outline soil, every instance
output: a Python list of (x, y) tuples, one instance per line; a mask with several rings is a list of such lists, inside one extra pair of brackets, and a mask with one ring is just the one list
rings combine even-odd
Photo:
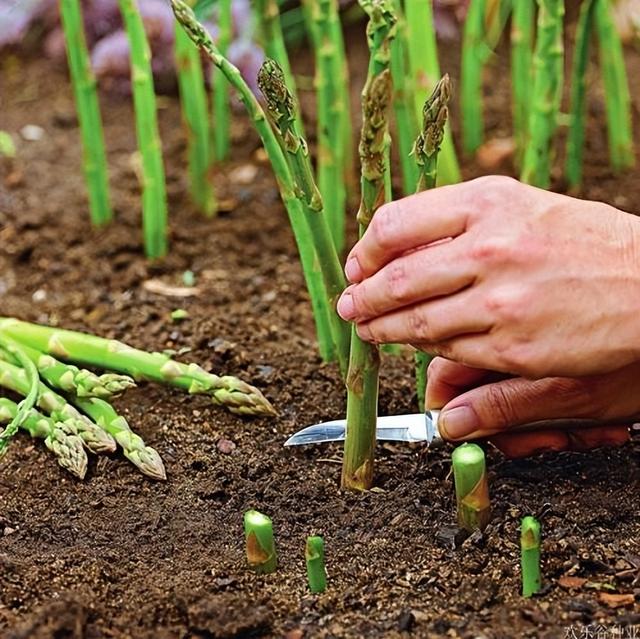
[[(362, 495), (339, 492), (340, 446), (284, 449), (283, 439), (302, 426), (344, 414), (346, 398), (335, 366), (321, 363), (314, 343), (312, 321), (292, 238), (270, 170), (244, 117), (235, 118), (233, 159), (213, 175), (224, 210), (210, 221), (195, 212), (186, 195), (185, 141), (175, 97), (162, 97), (160, 114), (171, 212), (171, 256), (151, 265), (141, 255), (139, 196), (131, 159), (135, 144), (130, 102), (118, 96), (102, 95), (116, 222), (100, 232), (89, 226), (80, 162), (79, 135), (65, 69), (43, 59), (6, 56), (0, 62), (0, 128), (16, 133), (28, 123), (44, 128), (43, 138), (33, 142), (20, 141), (18, 161), (2, 164), (0, 179), (0, 314), (94, 332), (152, 350), (172, 349), (214, 371), (237, 375), (259, 386), (281, 412), (276, 419), (243, 419), (171, 389), (145, 384), (117, 401), (117, 407), (167, 464), (168, 480), (162, 484), (146, 479), (119, 455), (93, 458), (85, 481), (77, 481), (60, 469), (41, 443), (20, 435), (0, 465), (0, 636), (5, 637), (105, 638), (356, 637), (578, 637), (582, 626), (630, 634), (640, 623), (640, 441), (587, 455), (564, 453), (511, 462), (488, 447), (494, 515), (486, 532), (463, 541), (456, 530), (448, 448), (385, 444), (378, 447), (375, 490)], [(608, 169), (601, 94), (593, 84), (584, 195), (639, 212), (640, 184), (637, 172), (616, 177)], [(544, 592), (529, 601), (519, 597), (518, 530), (520, 516), (537, 513), (544, 524)], [(253, 575), (245, 566), (242, 515), (254, 507), (273, 517), (279, 553), (279, 571), (267, 577)], [(381, 386), (381, 414), (416, 412), (410, 355), (385, 357)], [(505, 49), (487, 70), (487, 138), (508, 136), (510, 130), (507, 54)], [(322, 596), (307, 593), (302, 547), (308, 534), (325, 535), (330, 588)], [(179, 286), (186, 270), (194, 272), (201, 295), (185, 300), (150, 292), (143, 284), (152, 279)], [(354, 94), (363, 81), (364, 47), (359, 26), (349, 36)], [(627, 51), (637, 131), (640, 127), (640, 54)], [(634, 593), (636, 602), (614, 609), (602, 602), (602, 592)], [(446, 46), (443, 67), (457, 76), (456, 46)], [(588, 580), (570, 590), (558, 583), (565, 574)], [(169, 315), (175, 308), (186, 308), (190, 318), (174, 324)], [(467, 161), (465, 177), (480, 175), (481, 168)], [(294, 56), (303, 71), (310, 69), (307, 53)]]

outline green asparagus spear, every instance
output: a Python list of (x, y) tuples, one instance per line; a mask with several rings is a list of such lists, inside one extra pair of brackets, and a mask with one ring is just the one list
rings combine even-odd
[(136, 133), (142, 164), (142, 202), (145, 251), (149, 258), (161, 258), (167, 253), (167, 207), (165, 177), (161, 143), (158, 131), (156, 103), (152, 71), (150, 61), (151, 55), (141, 16), (134, 0), (117, 0), (121, 12), (130, 46), (132, 87), (136, 124)]
[(150, 353), (132, 348), (124, 343), (87, 334), (32, 324), (9, 318), (0, 318), (0, 331), (20, 343), (24, 343), (44, 353), (80, 364), (99, 367), (129, 375), (136, 379), (144, 379), (168, 384), (185, 390), (192, 394), (208, 394), (214, 403), (224, 406), (233, 413), (256, 415), (274, 415), (275, 411), (259, 390), (232, 376), (219, 376), (207, 372), (197, 365), (179, 363), (160, 353)]
[(528, 131), (529, 138), (522, 166), (521, 181), (543, 188), (548, 188), (550, 184), (552, 157), (552, 144), (557, 122), (562, 94), (563, 76), (563, 30), (564, 0), (538, 0), (538, 29), (533, 63), (534, 75)]
[[(57, 458), (59, 465), (81, 479), (85, 477), (87, 466), (87, 457), (83, 447), (83, 442), (65, 423), (56, 422), (32, 408), (28, 413), (25, 420), (20, 427), (29, 433), (32, 437), (44, 439), (45, 445)], [(18, 405), (6, 398), (0, 398), (0, 423), (6, 423), (14, 419), (18, 412)]]
[[(64, 423), (72, 433), (80, 437), (87, 449), (95, 453), (113, 452), (116, 448), (116, 442), (112, 437), (96, 424), (81, 414), (62, 397), (40, 382), (37, 387), (37, 406), (47, 414), (56, 422)], [(26, 371), (0, 358), (0, 385), (24, 396), (29, 392), (30, 388)]]
[(632, 130), (631, 103), (629, 88), (621, 39), (612, 16), (612, 2), (608, 0), (596, 0), (595, 7), (595, 26), (599, 42), (600, 62), (605, 91), (605, 101), (609, 139), (610, 160), (614, 169), (619, 171), (632, 167), (635, 163), (634, 146)]
[[(437, 80), (442, 76), (438, 59), (435, 31), (433, 22), (432, 3), (421, 0), (406, 0), (404, 5), (407, 27), (407, 47), (411, 73), (415, 87), (415, 116), (419, 118), (423, 107), (424, 95), (431, 91)], [(447, 128), (443, 145), (439, 175), (440, 184), (451, 184), (461, 181), (461, 176), (449, 127)]]
[(246, 552), (247, 560), (251, 568), (258, 573), (268, 574), (275, 571), (277, 566), (277, 558), (273, 532), (273, 528), (271, 519), (265, 515), (255, 510), (250, 510), (244, 514), (244, 526), (246, 545)]
[(480, 446), (472, 443), (465, 443), (455, 449), (452, 454), (453, 470), (457, 503), (458, 522), (461, 527), (470, 532), (479, 529), (483, 529), (488, 524), (490, 517), (490, 504), (484, 452)]
[(516, 0), (513, 4), (513, 13), (511, 31), (511, 75), (514, 135), (516, 143), (516, 154), (518, 165), (522, 163), (528, 137), (528, 127), (532, 73), (533, 40), (535, 13), (535, 0)]
[(82, 13), (79, 0), (60, 0), (60, 16), (65, 38), (68, 62), (74, 91), (83, 148), (83, 163), (88, 192), (91, 221), (96, 226), (102, 226), (110, 222), (113, 216), (109, 196), (108, 174), (103, 132), (95, 79), (92, 72), (83, 27)]
[(336, 311), (337, 300), (346, 287), (346, 281), (323, 209), (323, 201), (314, 179), (306, 142), (299, 134), (296, 128), (296, 106), (293, 96), (288, 90), (283, 72), (275, 60), (267, 60), (260, 70), (258, 77), (259, 86), (265, 97), (268, 111), (280, 136), (280, 141), (296, 185), (303, 200), (305, 217), (314, 241), (324, 282), (334, 345), (341, 371), (345, 376), (348, 364), (349, 338), (350, 331), (349, 325), (340, 318)]
[(590, 40), (593, 27), (595, 0), (584, 0), (581, 5), (576, 32), (572, 67), (571, 90), (570, 122), (567, 140), (567, 151), (565, 169), (565, 173), (570, 186), (576, 187), (582, 182), (583, 149), (585, 137), (586, 85), (586, 76), (589, 58)]
[[(177, 19), (191, 38), (223, 73), (232, 86), (236, 89), (252, 120), (269, 158), (278, 183), (282, 200), (285, 206), (298, 248), (301, 260), (304, 276), (311, 299), (320, 344), (331, 344), (328, 312), (324, 302), (322, 276), (314, 245), (314, 241), (303, 215), (302, 201), (298, 197), (293, 179), (282, 150), (262, 108), (239, 72), (219, 51), (204, 28), (198, 23), (192, 10), (181, 0), (171, 0), (172, 7)], [(331, 353), (321, 352), (324, 359), (331, 358)]]
[(113, 437), (123, 450), (125, 457), (146, 475), (157, 480), (166, 480), (166, 472), (162, 461), (158, 453), (151, 447), (146, 445), (140, 436), (134, 433), (131, 429), (125, 418), (118, 414), (110, 404), (98, 398), (86, 398), (74, 397), (72, 400), (76, 407), (85, 413), (105, 431)]
[[(214, 65), (211, 73), (213, 94), (213, 132), (215, 159), (219, 162), (226, 160), (229, 154), (230, 144), (230, 104), (229, 83), (220, 69)], [(219, 26), (218, 45), (221, 55), (225, 56), (232, 40), (232, 0), (219, 0), (218, 28)]]
[(322, 537), (318, 536), (309, 536), (306, 542), (305, 555), (309, 588), (312, 593), (320, 593), (326, 591), (326, 575), (325, 562), (324, 541)]
[(202, 67), (199, 51), (180, 26), (176, 23), (175, 32), (175, 52), (177, 73), (179, 85), (183, 119), (186, 125), (188, 134), (188, 154), (191, 197), (198, 208), (207, 216), (215, 215), (217, 205), (209, 174), (212, 159), (207, 100)]
[[(82, 397), (96, 397), (107, 400), (117, 396), (136, 385), (130, 376), (110, 373), (98, 375), (86, 369), (80, 369), (73, 365), (64, 363), (25, 344), (21, 344), (24, 353), (35, 365), (42, 379), (52, 387), (61, 391)], [(18, 361), (13, 361), (14, 364), (19, 365)]]
[(521, 560), (522, 582), (522, 593), (523, 597), (529, 597), (540, 591), (541, 587), (540, 555), (541, 551), (541, 537), (540, 524), (533, 516), (527, 516), (522, 519), (521, 526)]
[[(434, 188), (436, 184), (438, 156), (444, 135), (445, 126), (448, 116), (448, 105), (451, 91), (448, 73), (437, 84), (432, 94), (425, 103), (423, 110), (423, 128), (414, 145), (412, 152), (415, 158), (419, 173), (416, 192)], [(428, 353), (421, 351), (416, 351), (415, 357), (416, 369), (416, 385), (418, 402), (420, 411), (425, 411), (425, 395), (427, 379), (427, 369), (432, 357)]]
[[(362, 98), (363, 121), (359, 150), (361, 161), (361, 200), (358, 216), (360, 236), (364, 234), (376, 210), (385, 200), (385, 152), (389, 110), (391, 106), (390, 43), (394, 35), (396, 19), (388, 0), (358, 0), (369, 17), (367, 32), (370, 53), (369, 71)], [(378, 346), (361, 341), (353, 327), (352, 332), (349, 368), (347, 379), (347, 425), (342, 473), (342, 487), (354, 490), (366, 490), (372, 485), (376, 434), (378, 387), (378, 378), (380, 359)]]

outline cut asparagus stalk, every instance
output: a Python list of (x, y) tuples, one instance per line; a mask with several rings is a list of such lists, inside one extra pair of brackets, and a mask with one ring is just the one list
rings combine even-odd
[(87, 334), (32, 324), (9, 318), (0, 318), (0, 331), (20, 343), (24, 343), (44, 353), (79, 364), (99, 367), (129, 375), (138, 380), (144, 379), (168, 384), (183, 389), (192, 394), (208, 394), (214, 403), (221, 405), (235, 413), (253, 415), (275, 415), (275, 410), (258, 389), (232, 376), (219, 376), (209, 373), (196, 364), (185, 364), (175, 361), (162, 353), (149, 353), (136, 349), (116, 340), (110, 340)]
[[(422, 131), (416, 140), (412, 151), (418, 168), (419, 175), (416, 192), (431, 189), (436, 186), (438, 156), (444, 135), (445, 127), (448, 116), (448, 105), (451, 91), (448, 73), (437, 84), (432, 94), (425, 103), (423, 110), (423, 120)], [(427, 368), (433, 356), (421, 351), (416, 351), (415, 355), (416, 371), (416, 383), (417, 397), (420, 411), (423, 412), (425, 408), (425, 396), (427, 380)]]
[(541, 535), (540, 524), (533, 516), (527, 516), (522, 519), (521, 526), (521, 560), (522, 582), (522, 593), (524, 597), (529, 597), (541, 590), (541, 574), (540, 565), (541, 543)]
[(306, 542), (305, 555), (309, 588), (312, 593), (320, 593), (326, 591), (326, 575), (325, 562), (324, 541), (322, 537), (318, 536), (309, 536)]
[(60, 16), (65, 38), (65, 43), (77, 110), (83, 149), (83, 164), (89, 199), (89, 206), (92, 223), (96, 226), (106, 225), (113, 218), (109, 195), (108, 174), (103, 132), (95, 79), (92, 71), (84, 33), (81, 7), (79, 0), (60, 0)]
[[(362, 98), (363, 122), (359, 150), (361, 161), (361, 201), (358, 213), (359, 232), (361, 237), (368, 227), (376, 210), (385, 200), (385, 153), (389, 111), (391, 106), (390, 43), (394, 35), (396, 19), (388, 0), (360, 0), (360, 4), (369, 16), (367, 31), (370, 53), (369, 71)], [(380, 356), (377, 345), (364, 342), (358, 336), (354, 327), (352, 331), (349, 367), (346, 383), (347, 387), (347, 424), (342, 472), (342, 488), (354, 490), (367, 490), (372, 486), (375, 449)]]
[(121, 447), (126, 458), (144, 474), (156, 480), (166, 480), (166, 472), (162, 461), (158, 453), (151, 447), (146, 445), (142, 438), (133, 432), (125, 418), (118, 414), (110, 404), (98, 398), (81, 398), (77, 397), (72, 400), (76, 407), (85, 413), (105, 431), (111, 435)]
[(276, 61), (268, 59), (261, 67), (258, 77), (259, 86), (265, 97), (269, 113), (279, 133), (281, 143), (296, 185), (302, 195), (306, 220), (314, 241), (325, 288), (334, 345), (341, 371), (345, 376), (348, 364), (349, 340), (350, 326), (337, 315), (336, 308), (338, 298), (346, 287), (345, 277), (327, 221), (323, 212), (323, 200), (314, 180), (306, 142), (299, 134), (296, 128), (296, 104), (293, 96), (286, 86), (284, 74)]
[[(43, 439), (47, 448), (55, 455), (60, 466), (81, 479), (85, 477), (87, 466), (87, 456), (84, 449), (82, 440), (65, 423), (57, 422), (33, 409), (28, 412), (25, 421), (19, 426), (33, 437)], [(7, 423), (14, 419), (18, 412), (18, 404), (6, 398), (0, 398), (0, 423)]]
[(275, 571), (277, 566), (277, 559), (271, 519), (265, 515), (255, 510), (250, 510), (244, 514), (244, 526), (246, 545), (246, 554), (249, 565), (255, 572), (265, 574), (271, 573)]
[[(81, 414), (62, 397), (40, 382), (38, 382), (37, 406), (47, 414), (56, 422), (64, 423), (72, 433), (78, 435), (82, 440), (87, 449), (95, 453), (113, 452), (116, 448), (116, 442), (112, 437), (96, 424)], [(29, 392), (29, 384), (26, 371), (4, 360), (0, 360), (0, 385), (24, 396)]]
[(158, 130), (156, 102), (151, 64), (151, 54), (141, 15), (134, 0), (117, 0), (120, 9), (130, 45), (132, 89), (136, 124), (136, 133), (142, 164), (142, 202), (145, 251), (149, 258), (161, 258), (167, 253), (167, 208), (165, 176), (162, 154), (162, 148)]
[(455, 449), (452, 454), (453, 470), (457, 503), (458, 524), (470, 533), (477, 529), (483, 530), (490, 520), (490, 504), (484, 452), (480, 446), (470, 443), (465, 443)]
[[(282, 200), (286, 209), (299, 252), (306, 284), (310, 296), (320, 344), (330, 344), (332, 340), (329, 325), (328, 310), (324, 302), (322, 277), (312, 237), (303, 215), (303, 203), (298, 198), (295, 185), (284, 155), (262, 108), (239, 72), (220, 52), (204, 28), (198, 22), (192, 10), (181, 0), (170, 0), (176, 18), (190, 37), (220, 70), (235, 89), (248, 112), (260, 137), (275, 174)], [(321, 352), (324, 360), (331, 359), (331, 353)]]
[(538, 0), (537, 38), (533, 63), (534, 74), (528, 132), (528, 141), (521, 172), (521, 181), (542, 188), (549, 188), (552, 162), (552, 144), (557, 122), (562, 94), (564, 49), (563, 44), (563, 30), (564, 0)]

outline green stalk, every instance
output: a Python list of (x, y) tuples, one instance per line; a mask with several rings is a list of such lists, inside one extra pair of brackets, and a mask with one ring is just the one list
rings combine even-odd
[[(128, 375), (109, 374), (98, 375), (86, 369), (80, 369), (73, 365), (61, 362), (49, 355), (32, 348), (24, 343), (20, 345), (26, 355), (36, 367), (39, 374), (46, 383), (55, 389), (81, 397), (96, 397), (106, 400), (116, 397), (137, 384)], [(13, 364), (20, 365), (15, 360)]]
[[(385, 200), (385, 154), (388, 117), (392, 99), (392, 87), (390, 69), (390, 42), (394, 36), (396, 19), (389, 0), (359, 0), (360, 5), (368, 15), (367, 35), (370, 52), (369, 72), (362, 96), (363, 123), (359, 148), (361, 163), (361, 199), (358, 217), (360, 237), (364, 234), (376, 210)], [(347, 387), (347, 424), (342, 473), (342, 488), (357, 490), (367, 490), (372, 486), (375, 447), (380, 356), (377, 345), (364, 342), (358, 336), (354, 327), (352, 331), (349, 367), (346, 383)]]
[(82, 14), (79, 0), (60, 0), (60, 16), (65, 38), (65, 43), (70, 73), (74, 92), (83, 149), (83, 165), (88, 192), (91, 221), (96, 226), (102, 226), (110, 222), (113, 216), (109, 196), (108, 172), (103, 132), (95, 78), (92, 72), (83, 26)]
[(142, 164), (142, 205), (145, 252), (148, 257), (153, 259), (163, 257), (167, 252), (167, 206), (165, 178), (160, 137), (158, 131), (157, 116), (153, 77), (150, 61), (151, 55), (141, 16), (134, 0), (118, 0), (119, 5), (130, 46), (132, 88), (135, 114), (137, 142)]
[[(411, 75), (415, 90), (415, 114), (418, 119), (422, 110), (425, 97), (432, 91), (441, 74), (438, 59), (435, 31), (433, 22), (432, 3), (421, 0), (405, 0), (405, 12), (407, 27), (407, 47)], [(439, 174), (440, 184), (451, 184), (461, 181), (461, 176), (449, 127), (448, 126), (443, 143)]]
[[(236, 89), (252, 120), (270, 160), (289, 219), (299, 251), (304, 275), (311, 300), (320, 344), (331, 344), (328, 310), (324, 304), (322, 273), (316, 255), (312, 237), (303, 214), (302, 202), (298, 198), (294, 182), (283, 152), (261, 106), (239, 72), (219, 51), (204, 28), (197, 21), (191, 9), (181, 0), (170, 0), (176, 17), (190, 37), (222, 72), (232, 86)], [(331, 353), (321, 352), (322, 357), (329, 360)]]
[(306, 142), (297, 131), (296, 103), (293, 96), (285, 84), (285, 77), (282, 70), (276, 61), (267, 59), (261, 68), (258, 77), (258, 84), (265, 98), (269, 114), (279, 134), (279, 140), (284, 152), (297, 189), (303, 202), (305, 216), (319, 261), (324, 283), (334, 346), (342, 374), (347, 375), (350, 327), (338, 315), (336, 311), (337, 300), (346, 287), (346, 281), (323, 209), (323, 201), (314, 179)]
[(348, 90), (348, 84), (344, 85), (344, 67), (346, 63), (338, 14), (337, 0), (314, 0), (310, 5), (315, 35), (313, 39), (316, 65), (315, 84), (317, 99), (317, 129), (318, 151), (317, 171), (319, 188), (324, 202), (328, 224), (333, 233), (333, 239), (339, 254), (344, 249), (345, 233), (346, 188), (344, 178), (346, 151), (344, 129), (346, 122), (345, 112), (348, 102), (345, 96)]
[(454, 449), (452, 456), (453, 470), (457, 504), (458, 524), (470, 533), (477, 529), (483, 530), (490, 520), (490, 504), (484, 452), (480, 446), (472, 443), (465, 443)]
[(522, 519), (521, 526), (521, 560), (522, 582), (522, 593), (523, 597), (530, 597), (541, 590), (541, 574), (540, 565), (541, 543), (541, 533), (540, 524), (533, 516), (527, 516)]
[(484, 63), (486, 59), (485, 24), (486, 0), (471, 0), (464, 25), (462, 52), (461, 81), (461, 100), (463, 144), (464, 151), (469, 154), (475, 153), (482, 143), (484, 137), (483, 114), (482, 75)]
[(413, 142), (418, 128), (418, 124), (413, 106), (415, 101), (413, 79), (409, 72), (408, 56), (406, 46), (406, 35), (407, 25), (403, 14), (400, 0), (394, 0), (394, 10), (398, 18), (397, 33), (391, 44), (391, 71), (393, 82), (393, 105), (395, 117), (403, 183), (403, 194), (407, 195), (412, 192), (418, 180), (418, 171), (415, 163), (410, 157)]
[[(31, 437), (43, 439), (47, 448), (55, 455), (60, 466), (81, 479), (85, 477), (88, 461), (81, 439), (63, 423), (55, 421), (31, 408), (20, 427), (29, 433)], [(0, 398), (0, 423), (7, 423), (16, 418), (19, 408), (16, 403), (6, 398)]]
[(217, 205), (209, 174), (212, 158), (207, 99), (203, 73), (199, 50), (194, 45), (181, 27), (176, 23), (175, 32), (175, 56), (183, 119), (187, 127), (188, 139), (188, 157), (191, 197), (199, 210), (209, 217), (215, 214)]
[(233, 413), (255, 415), (274, 415), (275, 411), (259, 390), (232, 376), (219, 376), (209, 373), (196, 364), (185, 364), (175, 361), (161, 353), (149, 353), (135, 349), (119, 341), (101, 338), (93, 335), (32, 324), (9, 318), (0, 318), (0, 331), (18, 342), (26, 344), (44, 353), (79, 364), (99, 367), (129, 375), (135, 378), (165, 383), (185, 390), (191, 394), (205, 394), (210, 396), (214, 404), (222, 405)]
[(533, 40), (534, 34), (535, 6), (534, 0), (516, 0), (513, 5), (513, 12), (511, 30), (511, 80), (512, 90), (514, 134), (516, 145), (516, 156), (518, 164), (521, 164), (527, 146), (529, 111), (532, 77)]
[[(422, 131), (416, 140), (412, 150), (415, 160), (419, 175), (416, 192), (431, 189), (436, 187), (438, 157), (444, 136), (445, 127), (448, 117), (448, 104), (451, 93), (450, 79), (447, 73), (437, 84), (433, 93), (425, 103), (423, 109), (423, 122)], [(422, 351), (415, 351), (417, 397), (420, 411), (425, 411), (425, 398), (428, 366), (433, 356)]]
[(74, 397), (72, 400), (76, 407), (86, 414), (106, 432), (112, 436), (123, 450), (124, 456), (144, 474), (156, 480), (166, 480), (166, 472), (162, 461), (158, 453), (151, 447), (146, 445), (142, 438), (133, 432), (124, 417), (120, 416), (110, 404), (98, 398), (86, 398)]
[(614, 170), (618, 171), (633, 167), (635, 163), (632, 128), (631, 105), (627, 75), (621, 40), (612, 16), (612, 3), (608, 0), (596, 0), (595, 13), (595, 28), (598, 36), (601, 71), (604, 85), (609, 145), (610, 160)]
[(39, 380), (38, 373), (34, 365), (28, 358), (21, 347), (0, 335), (0, 357), (9, 358), (16, 360), (22, 368), (24, 382), (23, 389), (24, 400), (21, 401), (14, 416), (6, 427), (0, 434), (0, 458), (4, 455), (9, 441), (15, 434), (19, 428), (27, 418), (29, 411), (33, 409), (38, 399), (38, 388)]
[(326, 577), (325, 560), (324, 541), (322, 537), (318, 536), (309, 536), (306, 541), (305, 554), (308, 582), (309, 588), (312, 593), (320, 593), (326, 591)]
[(267, 574), (272, 573), (276, 570), (277, 564), (277, 558), (273, 532), (272, 522), (270, 518), (255, 510), (250, 510), (244, 514), (244, 528), (246, 544), (246, 554), (249, 565), (256, 573)]
[[(116, 443), (114, 439), (97, 425), (81, 414), (62, 397), (40, 382), (37, 386), (37, 406), (51, 417), (54, 422), (60, 422), (66, 425), (70, 432), (80, 437), (87, 449), (95, 453), (113, 452), (116, 448)], [(4, 360), (0, 360), (0, 385), (22, 396), (27, 396), (31, 389), (26, 370), (16, 366)]]
[(586, 99), (586, 76), (589, 58), (590, 39), (593, 28), (594, 11), (596, 4), (596, 0), (583, 0), (580, 11), (576, 32), (572, 67), (571, 90), (570, 122), (567, 140), (567, 150), (565, 168), (565, 172), (569, 185), (575, 188), (582, 182), (583, 157), (583, 151), (585, 135)]
[(562, 95), (563, 75), (563, 30), (564, 0), (538, 0), (537, 38), (533, 63), (534, 75), (528, 131), (529, 137), (521, 172), (521, 181), (542, 188), (549, 188), (552, 163), (552, 145), (557, 123)]
[[(229, 83), (218, 67), (214, 66), (212, 70), (213, 108), (213, 134), (215, 159), (220, 163), (229, 157), (230, 143), (230, 128), (231, 120)], [(219, 29), (218, 46), (221, 55), (225, 56), (232, 39), (232, 0), (219, 0), (218, 7), (218, 25)]]

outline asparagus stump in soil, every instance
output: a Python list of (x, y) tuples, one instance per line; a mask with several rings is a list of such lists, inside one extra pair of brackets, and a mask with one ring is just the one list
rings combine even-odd
[(101, 367), (131, 376), (135, 379), (165, 383), (185, 390), (191, 394), (208, 394), (214, 403), (226, 407), (230, 412), (249, 415), (275, 415), (275, 410), (258, 389), (233, 376), (219, 376), (209, 373), (196, 364), (182, 364), (161, 353), (149, 353), (136, 349), (115, 340), (110, 340), (87, 334), (22, 322), (11, 318), (0, 318), (0, 332), (19, 343), (24, 343), (44, 353), (79, 364)]
[[(86, 473), (88, 459), (82, 441), (65, 423), (57, 422), (31, 408), (20, 427), (33, 437), (43, 439), (46, 446), (56, 457), (60, 466), (82, 480)], [(6, 398), (0, 398), (0, 423), (8, 423), (17, 416), (19, 408), (16, 403)]]
[(521, 560), (522, 582), (522, 596), (529, 597), (538, 592), (541, 588), (540, 551), (541, 553), (541, 535), (540, 524), (533, 516), (527, 516), (522, 519), (521, 526)]
[[(437, 84), (432, 94), (425, 103), (423, 110), (423, 126), (422, 131), (415, 142), (412, 152), (415, 158), (418, 169), (419, 177), (416, 192), (431, 189), (436, 186), (438, 156), (444, 135), (445, 126), (448, 116), (448, 107), (451, 91), (449, 75), (445, 75)], [(427, 369), (432, 357), (428, 353), (421, 351), (416, 351), (415, 357), (416, 367), (416, 383), (417, 395), (420, 411), (424, 411), (425, 394), (427, 379)]]
[[(390, 42), (394, 35), (396, 20), (390, 4), (385, 0), (360, 0), (360, 4), (369, 16), (367, 35), (371, 54), (368, 77), (363, 92), (362, 101), (363, 121), (359, 150), (362, 168), (361, 175), (361, 200), (358, 216), (359, 231), (361, 237), (369, 225), (377, 208), (385, 201), (386, 140), (389, 112), (392, 99), (391, 75), (389, 70), (390, 54)], [(347, 379), (347, 423), (342, 474), (342, 488), (356, 490), (367, 490), (372, 486), (376, 431), (379, 369), (380, 359), (378, 346), (361, 341), (353, 327), (352, 331), (349, 368)]]
[(478, 529), (483, 530), (490, 520), (490, 503), (484, 451), (477, 444), (465, 443), (455, 449), (452, 454), (452, 459), (457, 505), (458, 524), (470, 533)]
[(318, 536), (309, 536), (306, 541), (305, 554), (308, 582), (309, 588), (312, 593), (320, 593), (326, 591), (326, 577), (325, 560), (324, 541), (322, 537)]
[(277, 559), (271, 519), (258, 511), (250, 510), (244, 514), (244, 526), (246, 545), (246, 554), (249, 565), (255, 572), (265, 574), (271, 573), (275, 571), (277, 566)]

